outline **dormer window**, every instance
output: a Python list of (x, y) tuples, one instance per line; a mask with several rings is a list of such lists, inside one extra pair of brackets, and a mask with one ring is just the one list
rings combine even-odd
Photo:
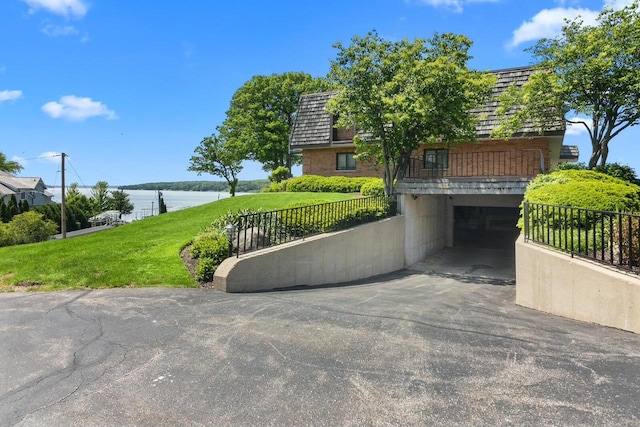
[(343, 142), (352, 141), (355, 134), (354, 127), (344, 128), (336, 128), (335, 125), (338, 120), (338, 116), (333, 116), (332, 121), (332, 141), (337, 142)]

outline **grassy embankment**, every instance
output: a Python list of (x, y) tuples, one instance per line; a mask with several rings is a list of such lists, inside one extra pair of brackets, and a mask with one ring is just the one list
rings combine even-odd
[(84, 236), (35, 244), (0, 248), (0, 291), (12, 291), (30, 284), (37, 283), (27, 288), (34, 290), (53, 290), (91, 288), (163, 286), (168, 287), (194, 287), (198, 284), (190, 277), (179, 255), (180, 249), (190, 242), (195, 235), (210, 224), (215, 218), (228, 212), (247, 208), (269, 210), (278, 209), (287, 204), (311, 199), (342, 200), (353, 197), (345, 194), (319, 193), (271, 193), (236, 197), (143, 220), (112, 229)]

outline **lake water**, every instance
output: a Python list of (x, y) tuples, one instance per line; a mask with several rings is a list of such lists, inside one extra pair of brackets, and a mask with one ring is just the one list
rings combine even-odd
[[(169, 212), (210, 203), (230, 196), (229, 192), (208, 192), (163, 190), (161, 192), (165, 203)], [(158, 192), (153, 190), (124, 190), (128, 194), (131, 202), (134, 206), (133, 212), (129, 215), (123, 216), (123, 220), (128, 221), (133, 221), (145, 218), (151, 216), (158, 215)], [(46, 189), (54, 195), (53, 200), (58, 203), (61, 201), (61, 187), (50, 187)], [(91, 195), (91, 188), (79, 188), (80, 192), (88, 197)], [(245, 193), (235, 193), (241, 195)]]

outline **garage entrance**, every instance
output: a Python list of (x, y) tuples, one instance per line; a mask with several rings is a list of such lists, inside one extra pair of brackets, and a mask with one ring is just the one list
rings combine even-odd
[(520, 232), (516, 225), (519, 217), (519, 208), (505, 207), (463, 206), (454, 206), (454, 247), (479, 248), (493, 249), (513, 251), (515, 242)]

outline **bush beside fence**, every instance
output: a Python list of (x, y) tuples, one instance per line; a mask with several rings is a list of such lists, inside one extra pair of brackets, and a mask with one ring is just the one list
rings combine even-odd
[(525, 202), (523, 219), (524, 225), (525, 239), (553, 247), (562, 251), (575, 255), (587, 258), (640, 274), (640, 216), (633, 214), (535, 203)]
[(233, 251), (237, 255), (263, 248), (276, 245), (322, 233), (335, 231), (370, 222), (376, 221), (396, 214), (396, 204), (395, 200), (379, 196), (347, 200), (338, 202), (299, 206), (281, 210), (243, 215), (239, 216), (236, 225), (236, 233)]

